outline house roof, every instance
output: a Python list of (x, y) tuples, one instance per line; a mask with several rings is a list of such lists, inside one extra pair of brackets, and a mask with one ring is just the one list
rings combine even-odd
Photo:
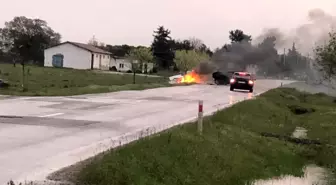
[[(112, 55), (110, 54), (113, 54), (109, 52), (94, 46), (93, 45), (81, 43), (75, 42), (74, 42), (67, 41), (53, 46), (51, 47), (49, 48), (51, 48), (65, 44), (71, 44), (82, 49), (95, 53), (106, 54)], [(47, 49), (49, 49), (48, 47)]]
[(129, 59), (125, 56), (115, 56), (114, 54), (113, 58), (116, 59)]

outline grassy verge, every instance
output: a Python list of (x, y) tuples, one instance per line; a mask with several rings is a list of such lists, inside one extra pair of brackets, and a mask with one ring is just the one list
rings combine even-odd
[(15, 67), (9, 64), (0, 64), (0, 79), (4, 79), (10, 83), (10, 87), (7, 89), (0, 89), (0, 94), (15, 95), (51, 96), (60, 95), (72, 95), (92, 93), (97, 93), (110, 92), (124, 90), (140, 90), (159, 87), (170, 86), (166, 78), (156, 77), (136, 76), (136, 84), (133, 84), (133, 75), (124, 75), (104, 73), (99, 73), (86, 70), (63, 69), (38, 67), (34, 66), (26, 66), (26, 73), (25, 84), (26, 90), (23, 91), (22, 86), (22, 68), (19, 64)]
[[(306, 165), (313, 163), (327, 168), (334, 173), (336, 169), (336, 151), (334, 146), (336, 141), (336, 103), (334, 99), (323, 94), (314, 95), (301, 93), (293, 89), (284, 88), (272, 90), (255, 99), (239, 103), (212, 116), (205, 119), (204, 126), (204, 134), (201, 136), (197, 134), (195, 124), (191, 123), (175, 127), (167, 131), (132, 143), (91, 160), (69, 176), (67, 178), (80, 184), (89, 185), (103, 185), (108, 184), (112, 185), (129, 184), (191, 184), (195, 185), (214, 184), (222, 184), (235, 185), (248, 183), (256, 179), (264, 179), (285, 174), (291, 174), (297, 176), (302, 175), (302, 168)], [(308, 128), (308, 138), (318, 140), (324, 144), (319, 146), (313, 145), (299, 145), (279, 140), (275, 138), (266, 138), (259, 134), (264, 132), (290, 136), (297, 126)], [(314, 110), (298, 116), (297, 110)]]
[(181, 74), (179, 72), (171, 71), (163, 70), (165, 71), (159, 71), (153, 75), (155, 75), (162, 76), (168, 78), (171, 76), (177, 75)]

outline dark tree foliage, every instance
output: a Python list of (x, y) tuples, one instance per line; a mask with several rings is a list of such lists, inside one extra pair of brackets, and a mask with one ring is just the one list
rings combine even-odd
[(190, 41), (188, 40), (178, 41), (180, 40), (172, 40), (171, 43), (173, 49), (176, 50), (190, 50), (195, 49), (192, 46)]
[(157, 66), (163, 69), (168, 69), (174, 66), (174, 62), (173, 61), (174, 57), (174, 53), (172, 45), (172, 40), (170, 36), (169, 36), (171, 32), (167, 29), (166, 29), (162, 26), (161, 26), (156, 30), (158, 31), (154, 31), (154, 41), (153, 41), (151, 46), (151, 50), (155, 59), (156, 63)]
[(336, 75), (336, 32), (333, 32), (329, 33), (329, 40), (326, 44), (319, 46), (318, 45), (315, 49), (316, 58), (315, 59), (317, 64), (316, 65), (323, 75), (326, 80), (332, 80)]
[(46, 21), (38, 19), (30, 19), (21, 15), (20, 17), (14, 17), (14, 19), (10, 21), (5, 23), (5, 27), (0, 30), (0, 45), (2, 50), (8, 55), (12, 58), (22, 63), (31, 62), (39, 65), (43, 65), (44, 61), (44, 49), (54, 45), (60, 43), (61, 35), (52, 30), (48, 25)]
[(120, 57), (124, 57), (129, 55), (131, 50), (135, 48), (134, 46), (125, 45), (125, 44), (123, 45), (107, 45), (103, 48), (101, 49), (104, 49), (112, 53), (113, 53), (114, 56)]
[(237, 30), (233, 30), (229, 32), (229, 37), (232, 43), (245, 41), (249, 42), (253, 40), (252, 39), (250, 35), (243, 34), (245, 33), (242, 30), (236, 29)]
[(176, 42), (176, 40), (172, 40), (171, 42), (173, 50), (185, 50), (187, 51), (192, 50), (196, 50), (198, 51), (207, 53), (210, 57), (214, 54), (213, 53), (203, 42), (202, 44), (199, 48), (195, 48), (189, 40), (185, 40), (181, 41), (177, 40)]

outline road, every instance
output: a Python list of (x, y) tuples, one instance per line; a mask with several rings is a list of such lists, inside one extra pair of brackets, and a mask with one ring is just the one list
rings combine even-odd
[[(230, 92), (228, 86), (198, 85), (153, 89), (142, 91), (129, 91), (91, 95), (84, 95), (68, 97), (5, 97), (0, 100), (0, 134), (0, 185), (11, 180), (42, 180), (50, 173), (99, 153), (110, 147), (129, 142), (136, 139), (142, 135), (150, 134), (183, 122), (189, 121), (197, 115), (198, 100), (202, 99), (204, 103), (204, 111), (208, 114), (242, 100), (251, 98), (255, 95), (280, 86), (281, 82), (286, 85), (292, 81), (257, 80), (254, 94), (242, 92)], [(146, 131), (139, 131), (148, 127), (152, 127)]]

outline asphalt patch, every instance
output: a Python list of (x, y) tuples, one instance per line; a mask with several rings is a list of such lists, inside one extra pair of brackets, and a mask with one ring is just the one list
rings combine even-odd
[(139, 99), (142, 100), (157, 101), (174, 101), (179, 102), (183, 101), (187, 102), (194, 101), (196, 100), (185, 99), (182, 99), (174, 97), (145, 97), (147, 98), (143, 98)]
[(103, 108), (109, 107), (110, 108), (117, 105), (113, 104), (101, 103), (90, 102), (80, 101), (67, 101), (61, 100), (63, 101), (57, 101), (57, 103), (56, 104), (43, 106), (42, 107), (55, 109), (68, 110), (87, 110)]
[(26, 117), (6, 116), (0, 116), (0, 123), (8, 124), (25, 125), (44, 126), (49, 126), (59, 128), (69, 128), (86, 126), (98, 123), (101, 123), (99, 122), (94, 121), (78, 120), (61, 119), (57, 118), (50, 118), (32, 117), (28, 116)]

